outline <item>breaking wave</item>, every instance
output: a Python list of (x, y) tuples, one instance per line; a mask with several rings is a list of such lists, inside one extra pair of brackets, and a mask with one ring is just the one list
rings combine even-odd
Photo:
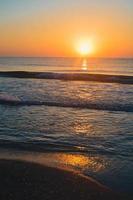
[(82, 72), (76, 73), (62, 73), (44, 72), (36, 72), (18, 71), (3, 71), (1, 72), (0, 73), (0, 77), (6, 77), (23, 78), (27, 78), (44, 79), (51, 79), (68, 80), (74, 80), (79, 81), (77, 80), (88, 81), (106, 82), (114, 83), (129, 84), (133, 84), (133, 76), (115, 75), (98, 74), (80, 73)]
[[(98, 151), (101, 155), (107, 154), (105, 155), (116, 155), (116, 153), (114, 150), (108, 149), (102, 149), (104, 148), (97, 146), (99, 147), (92, 145), (86, 146), (82, 146), (76, 145), (72, 143), (66, 142), (68, 143), (53, 142), (55, 143), (47, 142), (48, 143), (42, 142), (32, 141), (30, 142), (26, 141), (28, 142), (21, 141), (21, 142), (9, 140), (6, 140), (0, 139), (0, 149), (12, 149), (22, 151), (42, 152), (50, 152), (72, 153), (88, 153), (92, 155), (96, 155)], [(122, 153), (118, 153), (122, 156), (127, 156), (127, 154), (123, 152), (120, 152)]]
[(48, 106), (72, 108), (85, 109), (94, 109), (99, 110), (116, 111), (129, 112), (133, 112), (133, 105), (132, 103), (128, 104), (114, 103), (98, 102), (100, 103), (94, 102), (74, 102), (76, 101), (67, 102), (45, 101), (36, 101), (22, 100), (15, 96), (8, 95), (6, 94), (0, 94), (0, 104), (11, 106)]

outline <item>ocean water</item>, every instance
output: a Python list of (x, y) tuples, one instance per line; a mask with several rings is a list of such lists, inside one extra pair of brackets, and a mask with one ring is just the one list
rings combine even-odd
[(126, 75), (133, 76), (133, 58), (122, 58), (118, 59), (108, 58), (48, 58), (50, 57), (42, 58), (31, 58), (33, 57), (25, 58), (1, 57), (0, 60), (0, 71), (27, 71), (44, 72), (48, 71), (65, 72), (78, 72), (76, 71), (83, 72), (96, 73), (107, 74), (111, 74)]
[[(105, 83), (81, 81), (70, 81), (43, 79), (0, 77), (0, 147), (12, 150), (23, 150), (35, 152), (58, 152), (66, 155), (70, 155), (69, 165), (73, 164), (74, 156), (78, 157), (75, 166), (85, 174), (93, 177), (102, 183), (116, 190), (131, 193), (133, 188), (133, 84)], [(54, 72), (83, 72), (133, 76), (133, 59), (92, 59), (70, 58), (0, 58), (0, 71), (17, 71)]]

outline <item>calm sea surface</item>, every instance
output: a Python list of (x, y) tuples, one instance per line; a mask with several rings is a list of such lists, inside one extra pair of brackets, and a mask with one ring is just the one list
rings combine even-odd
[[(84, 173), (93, 177), (112, 188), (121, 191), (132, 192), (133, 186), (133, 85), (129, 84), (104, 83), (80, 81), (69, 81), (34, 79), (22, 79), (16, 78), (0, 77), (0, 102), (5, 100), (11, 102), (18, 101), (27, 102), (21, 106), (16, 106), (11, 104), (7, 105), (0, 104), (0, 147), (8, 149), (13, 149), (40, 152), (60, 152), (77, 156), (82, 159), (78, 161), (84, 164), (76, 166)], [(48, 71), (57, 72), (75, 72), (80, 71), (94, 73), (128, 75), (133, 77), (133, 59), (88, 59), (66, 58), (0, 58), (0, 71), (35, 71), (44, 72)], [(53, 102), (58, 103), (58, 107), (54, 106), (47, 106), (48, 102)], [(86, 108), (91, 104), (96, 105), (96, 109), (91, 109)], [(71, 105), (66, 108), (62, 106), (67, 104)], [(40, 104), (35, 106), (33, 102)], [(79, 107), (82, 104), (84, 108)], [(83, 162), (85, 158), (87, 161)], [(115, 111), (116, 106), (118, 109)], [(125, 106), (127, 109), (125, 112)]]

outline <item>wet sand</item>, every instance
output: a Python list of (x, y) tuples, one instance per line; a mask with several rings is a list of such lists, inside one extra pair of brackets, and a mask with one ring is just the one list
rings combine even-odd
[(0, 200), (58, 200), (72, 200), (70, 199), (77, 200), (106, 200), (104, 199), (111, 200), (123, 199), (116, 194), (115, 194), (109, 189), (103, 186), (97, 182), (92, 179), (69, 170), (56, 168), (43, 165), (31, 162), (16, 160), (4, 159), (0, 159)]

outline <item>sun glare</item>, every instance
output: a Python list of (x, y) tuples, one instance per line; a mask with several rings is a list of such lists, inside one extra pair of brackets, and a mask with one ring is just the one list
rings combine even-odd
[(93, 45), (91, 41), (80, 41), (77, 46), (78, 54), (79, 52), (82, 56), (86, 56), (92, 53), (93, 51)]

